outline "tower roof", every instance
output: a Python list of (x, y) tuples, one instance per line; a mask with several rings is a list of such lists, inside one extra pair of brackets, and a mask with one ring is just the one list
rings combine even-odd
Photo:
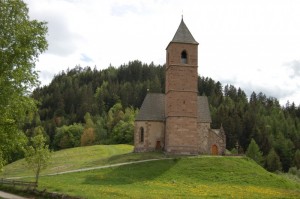
[(199, 44), (194, 38), (187, 27), (183, 20), (183, 17), (181, 21), (181, 22), (171, 42), (184, 43), (195, 44)]

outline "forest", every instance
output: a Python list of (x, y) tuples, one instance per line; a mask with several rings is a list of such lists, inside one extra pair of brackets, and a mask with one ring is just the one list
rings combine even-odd
[[(24, 132), (29, 137), (42, 133), (47, 137), (48, 143), (53, 150), (97, 144), (128, 143), (133, 143), (133, 136), (134, 120), (147, 92), (163, 93), (165, 81), (164, 66), (151, 64), (145, 64), (140, 61), (136, 60), (117, 67), (110, 66), (106, 69), (99, 70), (88, 67), (83, 68), (79, 66), (57, 74), (49, 85), (37, 88), (33, 91), (32, 96), (38, 103), (38, 112), (27, 116)], [(251, 139), (255, 140), (264, 158), (261, 164), (271, 171), (272, 163), (267, 163), (268, 158), (277, 164), (276, 170), (288, 171), (290, 167), (300, 166), (300, 106), (287, 102), (286, 106), (281, 106), (276, 98), (268, 97), (262, 93), (253, 92), (248, 98), (243, 90), (232, 85), (223, 85), (219, 82), (207, 77), (198, 76), (198, 94), (208, 96), (212, 119), (211, 128), (218, 128), (222, 125), (226, 133), (227, 149), (243, 154), (249, 146)]]

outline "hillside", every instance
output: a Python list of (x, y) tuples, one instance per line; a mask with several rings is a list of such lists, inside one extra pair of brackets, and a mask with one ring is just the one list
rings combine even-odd
[[(173, 157), (169, 159), (141, 163), (103, 169), (52, 176), (45, 176), (40, 178), (40, 184), (39, 189), (70, 194), (91, 199), (95, 198), (140, 198), (144, 197), (149, 198), (197, 198), (202, 197), (207, 198), (211, 197), (224, 198), (299, 198), (300, 192), (300, 184), (275, 174), (268, 172), (251, 160), (243, 157), (192, 156), (194, 157)], [(132, 148), (128, 145), (115, 145), (111, 146), (95, 146), (71, 149), (61, 151), (53, 153), (53, 160), (55, 160), (55, 167), (64, 167), (68, 161), (76, 161), (79, 167), (88, 166), (92, 166), (137, 160), (140, 159), (161, 158), (165, 155), (158, 153), (143, 153), (139, 154), (129, 153)], [(21, 162), (17, 162), (6, 166), (6, 169), (14, 167), (15, 169), (19, 168), (19, 174), (21, 174)], [(49, 172), (54, 165), (50, 165)], [(95, 157), (97, 150), (99, 156)], [(11, 174), (17, 176), (17, 172)], [(72, 156), (69, 154), (78, 154)]]
[[(51, 162), (47, 169), (41, 173), (41, 175), (54, 173), (83, 168), (90, 166), (94, 166), (93, 162), (101, 160), (104, 162), (98, 162), (95, 166), (101, 165), (101, 163), (105, 164), (105, 159), (113, 156), (128, 153), (130, 153), (134, 148), (130, 145), (108, 145), (110, 146), (102, 145), (95, 145), (93, 146), (84, 147), (80, 147), (69, 149), (61, 150), (53, 153), (52, 156)], [(29, 176), (31, 176), (34, 174), (30, 170), (26, 169), (26, 162), (22, 159), (7, 165), (4, 168), (4, 172), (0, 173), (1, 178), (2, 177)]]
[[(111, 67), (101, 70), (77, 67), (71, 70), (63, 71), (55, 77), (49, 85), (35, 90), (31, 96), (39, 102), (39, 112), (29, 116), (23, 129), (26, 135), (30, 137), (42, 132), (47, 138), (51, 149), (57, 150), (93, 144), (110, 144), (133, 143), (134, 118), (148, 90), (153, 93), (158, 92), (164, 92), (165, 82), (164, 66), (157, 66), (152, 63), (148, 65), (136, 60), (118, 67)], [(222, 124), (226, 134), (226, 149), (231, 150), (239, 144), (239, 153), (245, 153), (252, 138), (256, 141), (266, 160), (273, 148), (280, 160), (278, 169), (287, 172), (292, 167), (300, 167), (300, 106), (288, 102), (283, 108), (277, 99), (268, 96), (258, 91), (254, 92), (249, 96), (240, 88), (230, 85), (223, 85), (219, 82), (206, 77), (198, 76), (198, 94), (208, 96), (212, 121), (211, 127), (219, 129)], [(265, 163), (265, 168), (272, 170), (272, 165)], [(17, 160), (21, 156), (11, 157), (11, 160)]]
[(48, 190), (66, 193), (91, 199), (94, 198), (144, 198), (197, 198), (201, 197), (234, 198), (297, 198), (300, 194), (300, 185), (276, 175), (268, 172), (247, 158), (225, 157), (200, 157), (191, 158), (181, 158), (121, 166), (114, 168), (97, 170), (86, 172), (77, 173), (41, 178), (41, 189), (47, 188)]
[[(131, 153), (133, 150), (133, 145), (120, 144), (118, 145), (98, 145), (60, 150), (52, 153), (52, 158), (50, 163), (46, 170), (41, 171), (41, 175), (53, 174), (77, 169), (88, 168), (107, 165), (126, 162), (131, 161), (148, 159), (157, 158), (161, 158), (165, 155), (156, 152), (143, 154)], [(0, 174), (0, 178), (21, 177), (32, 176), (35, 174), (30, 170), (26, 168), (26, 162), (22, 159), (5, 166), (4, 171)]]

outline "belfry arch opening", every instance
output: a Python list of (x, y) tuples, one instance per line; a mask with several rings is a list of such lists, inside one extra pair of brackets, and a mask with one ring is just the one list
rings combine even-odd
[(187, 64), (188, 60), (187, 59), (187, 53), (184, 49), (181, 54), (181, 63), (186, 64)]

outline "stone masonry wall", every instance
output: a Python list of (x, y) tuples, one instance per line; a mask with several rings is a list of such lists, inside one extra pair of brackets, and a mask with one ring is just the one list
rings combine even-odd
[(198, 65), (198, 45), (193, 44), (175, 43), (170, 43), (167, 48), (167, 64), (171, 65), (175, 64), (177, 65), (181, 63), (181, 54), (184, 49), (187, 53), (187, 64), (190, 65)]
[(179, 117), (171, 117), (167, 119), (166, 126), (166, 145), (165, 150), (167, 153), (180, 154), (198, 154), (198, 150), (199, 142), (197, 130), (197, 118)]
[(198, 127), (199, 143), (200, 141), (199, 148), (199, 154), (211, 154), (210, 150), (209, 141), (210, 125), (210, 123), (198, 123)]
[(208, 138), (208, 145), (210, 146), (210, 150), (213, 145), (216, 145), (218, 149), (218, 155), (223, 155), (225, 154), (226, 146), (226, 139), (225, 134), (221, 132), (221, 130), (216, 131), (220, 133), (216, 133), (215, 131), (211, 130), (210, 130)]
[[(150, 121), (137, 121), (135, 122), (134, 135), (134, 146), (135, 146), (134, 150), (135, 152), (139, 152), (154, 151), (156, 148), (158, 143), (156, 142), (158, 141), (161, 148), (165, 147), (164, 146), (164, 136), (165, 126), (164, 122)], [(144, 142), (140, 142), (140, 130), (142, 126), (144, 129)]]
[[(198, 62), (197, 58), (198, 54), (197, 49), (197, 45), (192, 44), (174, 43), (171, 42), (167, 48), (166, 84), (165, 112), (166, 118), (166, 140), (165, 138), (166, 145), (165, 150), (167, 153), (180, 154), (198, 154), (199, 150), (199, 137), (197, 129), (197, 94), (198, 90), (197, 87), (198, 77), (197, 66)], [(184, 50), (187, 54), (187, 63), (181, 63), (181, 54)]]

